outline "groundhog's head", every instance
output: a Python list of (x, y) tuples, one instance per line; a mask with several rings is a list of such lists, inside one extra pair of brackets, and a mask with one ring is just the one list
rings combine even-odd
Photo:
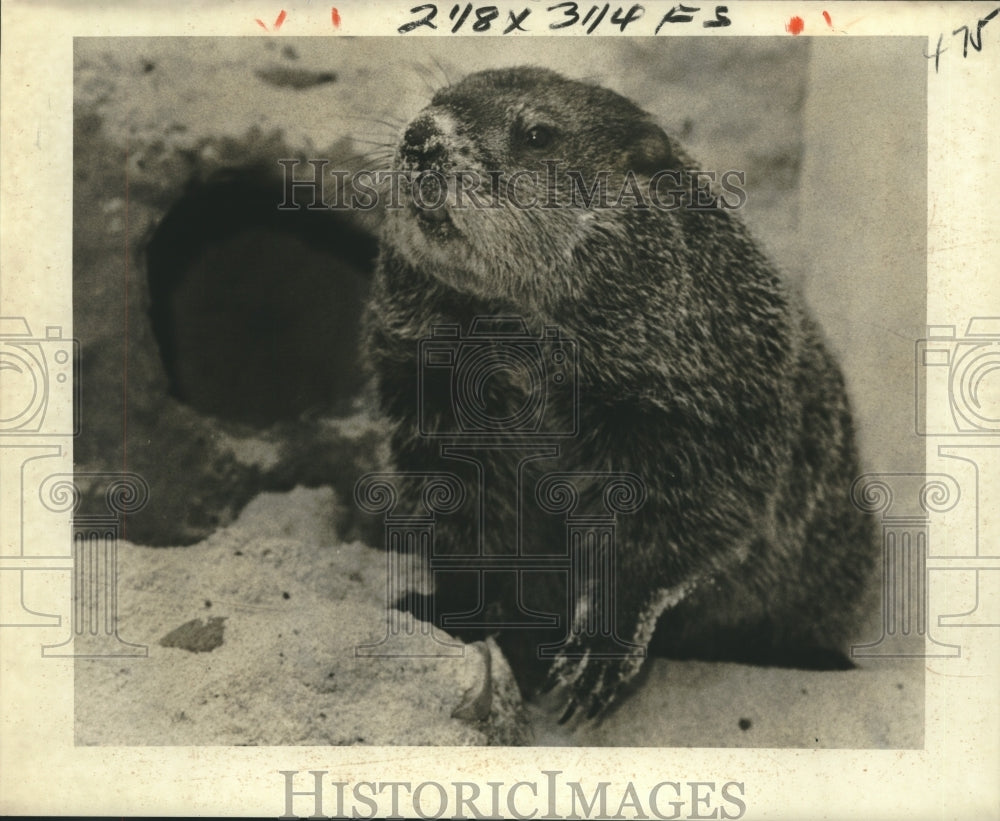
[(623, 96), (601, 87), (568, 79), (550, 70), (522, 67), (476, 73), (437, 92), (429, 105), (407, 125), (395, 154), (399, 198), (388, 207), (384, 239), (397, 253), (454, 288), (480, 297), (506, 299), (528, 306), (575, 295), (581, 286), (583, 244), (598, 238), (606, 243), (626, 245), (630, 228), (622, 213), (636, 207), (653, 174), (680, 166), (677, 149), (649, 115)]

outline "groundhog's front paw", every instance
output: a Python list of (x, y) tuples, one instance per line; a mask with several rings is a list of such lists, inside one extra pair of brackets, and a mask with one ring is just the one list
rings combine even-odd
[(623, 684), (633, 677), (640, 667), (645, 655), (641, 647), (627, 654), (619, 647), (584, 646), (580, 639), (571, 639), (560, 651), (550, 669), (543, 692), (557, 688), (568, 693), (568, 703), (558, 723), (565, 723), (580, 709), (588, 719), (594, 718), (605, 710), (612, 702)]

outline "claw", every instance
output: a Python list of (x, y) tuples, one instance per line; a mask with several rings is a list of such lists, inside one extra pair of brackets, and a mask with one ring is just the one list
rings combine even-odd
[(570, 720), (576, 711), (577, 705), (577, 700), (572, 698), (558, 723), (561, 725)]

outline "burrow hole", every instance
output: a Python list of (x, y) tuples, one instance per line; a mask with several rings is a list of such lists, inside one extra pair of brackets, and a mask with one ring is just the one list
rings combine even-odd
[(360, 323), (377, 248), (375, 238), (340, 211), (279, 210), (283, 194), (282, 181), (274, 175), (254, 169), (232, 170), (191, 187), (169, 210), (152, 235), (146, 249), (152, 327), (173, 396), (201, 412), (224, 419), (262, 427), (312, 411), (347, 414), (364, 381), (360, 365)]

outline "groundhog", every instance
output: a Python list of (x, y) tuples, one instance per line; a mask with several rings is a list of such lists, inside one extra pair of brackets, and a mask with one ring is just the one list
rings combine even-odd
[[(559, 685), (567, 699), (566, 713), (600, 714), (639, 669), (657, 625), (657, 647), (667, 655), (821, 667), (850, 667), (844, 648), (859, 618), (877, 550), (871, 521), (850, 503), (850, 488), (859, 471), (844, 379), (800, 299), (754, 242), (735, 211), (743, 198), (715, 187), (647, 112), (613, 91), (533, 66), (478, 72), (440, 90), (403, 133), (393, 160), (395, 193), (386, 206), (377, 269), (366, 319), (367, 349), (381, 411), (391, 424), (394, 467), (412, 478), (413, 511), (420, 505), (420, 476), (441, 471), (460, 477), (467, 497), (458, 510), (435, 520), (434, 556), (452, 558), (435, 570), (434, 620), (455, 635), (497, 634), (526, 693)], [(570, 528), (608, 520), (607, 484), (629, 481), (634, 504), (618, 509), (604, 547), (614, 555), (569, 566)], [(544, 496), (554, 476), (575, 484), (579, 504), (564, 516)], [(464, 358), (484, 360), (460, 376)]]

